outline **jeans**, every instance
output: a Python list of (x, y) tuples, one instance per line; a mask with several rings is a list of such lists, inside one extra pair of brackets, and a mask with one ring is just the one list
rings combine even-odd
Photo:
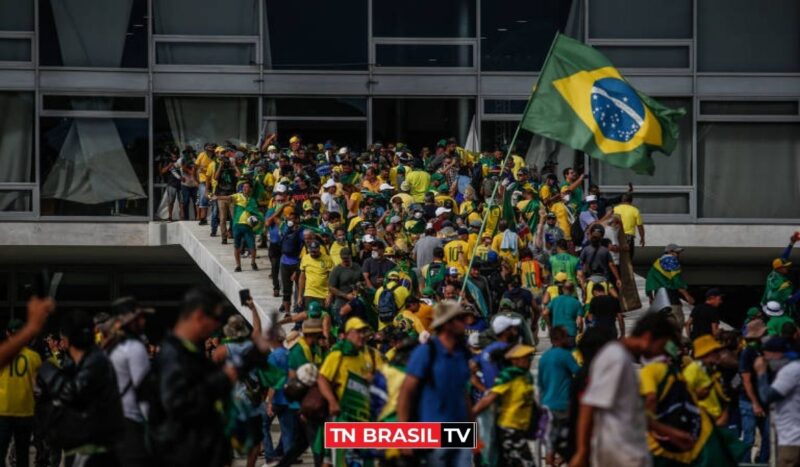
[(21, 466), (25, 466), (29, 465), (29, 454), (33, 423), (33, 417), (22, 417), (0, 416), (0, 467), (5, 467), (5, 459), (13, 437), (15, 447), (15, 451), (17, 465)]
[[(282, 457), (286, 453), (290, 452), (296, 435), (296, 427), (298, 419), (297, 410), (291, 409), (286, 405), (273, 405), (274, 417), (269, 417), (265, 418), (263, 426), (264, 443), (264, 453), (266, 459)], [(278, 419), (281, 433), (279, 441), (274, 448), (271, 437), (270, 428), (272, 421), (276, 416)]]
[(211, 200), (210, 203), (211, 228), (211, 235), (215, 235), (219, 226), (219, 217), (217, 201), (215, 200)]
[(759, 463), (764, 463), (768, 462), (770, 455), (770, 448), (769, 421), (768, 417), (757, 418), (754, 414), (753, 407), (751, 402), (740, 399), (739, 403), (742, 431), (742, 441), (748, 448), (741, 462), (746, 463), (752, 462), (752, 447), (754, 446), (756, 429), (760, 431), (761, 441), (759, 451), (754, 462)]
[(191, 217), (189, 213), (189, 208), (193, 200), (196, 202), (198, 187), (182, 186), (180, 196), (180, 204), (182, 208), (183, 214), (182, 220), (187, 220)]
[(472, 465), (472, 451), (468, 449), (439, 449), (430, 451), (426, 455), (427, 462), (429, 466), (454, 467), (468, 467)]
[(280, 276), (280, 268), (281, 246), (280, 242), (270, 243), (268, 249), (268, 256), (270, 260), (273, 290), (277, 291), (281, 291)]

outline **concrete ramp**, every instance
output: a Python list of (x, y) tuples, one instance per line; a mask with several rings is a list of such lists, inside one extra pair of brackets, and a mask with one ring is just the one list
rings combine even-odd
[(210, 237), (210, 229), (207, 225), (201, 226), (195, 221), (183, 221), (171, 223), (155, 222), (150, 223), (150, 244), (176, 244), (182, 246), (200, 268), (240, 311), (244, 317), (251, 321), (249, 310), (240, 306), (239, 291), (243, 289), (249, 289), (265, 326), (270, 313), (278, 309), (282, 300), (272, 296), (272, 285), (270, 277), (270, 266), (265, 249), (257, 252), (258, 271), (253, 271), (250, 266), (251, 258), (242, 258), (242, 272), (234, 272), (235, 265), (232, 241), (227, 245), (221, 245), (221, 237)]

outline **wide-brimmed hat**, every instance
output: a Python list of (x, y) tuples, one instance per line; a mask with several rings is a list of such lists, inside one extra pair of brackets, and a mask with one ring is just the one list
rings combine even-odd
[(512, 347), (504, 355), (506, 359), (513, 359), (525, 357), (534, 354), (536, 349), (532, 346), (523, 344), (517, 344)]
[(784, 311), (780, 303), (776, 301), (769, 301), (764, 305), (763, 304), (762, 309), (765, 313), (765, 314), (771, 317), (779, 316), (783, 315)]
[(237, 339), (246, 337), (250, 335), (250, 331), (244, 318), (240, 315), (234, 315), (229, 317), (227, 322), (223, 328), (223, 332), (226, 338)]
[(699, 337), (693, 341), (693, 352), (695, 358), (700, 358), (722, 348), (722, 346), (712, 335), (708, 334)]
[(319, 319), (306, 319), (302, 325), (302, 331), (304, 335), (309, 334), (318, 334), (323, 332), (322, 321)]
[(457, 302), (453, 300), (443, 300), (438, 302), (434, 308), (434, 318), (431, 324), (431, 328), (435, 329), (457, 317), (469, 313), (468, 311)]

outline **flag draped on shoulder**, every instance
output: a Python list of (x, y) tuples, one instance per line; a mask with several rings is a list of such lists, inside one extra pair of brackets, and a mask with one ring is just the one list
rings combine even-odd
[(557, 141), (587, 153), (594, 158), (618, 167), (629, 168), (637, 173), (653, 175), (654, 165), (649, 153), (657, 150), (669, 155), (675, 147), (678, 137), (678, 119), (686, 114), (684, 109), (670, 109), (634, 89), (606, 57), (592, 47), (560, 34), (555, 39), (544, 65), (529, 104), (520, 124), (521, 128)]

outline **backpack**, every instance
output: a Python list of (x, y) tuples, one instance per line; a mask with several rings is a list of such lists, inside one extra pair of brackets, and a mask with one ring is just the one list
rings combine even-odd
[(399, 311), (394, 296), (394, 292), (400, 285), (399, 283), (395, 283), (394, 287), (387, 287), (382, 291), (378, 300), (378, 316), (380, 321), (384, 323), (388, 323), (392, 321)]
[(435, 291), (444, 280), (446, 276), (447, 272), (447, 267), (445, 263), (438, 262), (436, 263), (430, 263), (428, 269), (425, 279), (425, 286)]
[(173, 441), (181, 438), (181, 427), (177, 424), (167, 423), (167, 415), (166, 410), (162, 402), (160, 385), (161, 379), (157, 362), (154, 358), (151, 362), (150, 369), (135, 389), (136, 396), (140, 404), (145, 403), (148, 408), (148, 416), (145, 422), (145, 449), (149, 455), (163, 459), (163, 455), (173, 449)]
[(579, 246), (583, 244), (585, 236), (585, 232), (581, 225), (580, 219), (576, 218), (572, 223), (570, 227), (570, 231), (573, 243), (577, 246)]
[[(658, 386), (657, 391), (658, 401), (656, 409), (656, 419), (660, 422), (677, 429), (687, 432), (695, 439), (699, 438), (702, 427), (702, 420), (700, 411), (680, 374), (670, 365), (668, 373)], [(684, 452), (668, 440), (657, 440), (660, 446), (667, 451), (676, 453)], [(666, 387), (671, 377), (672, 384)]]

